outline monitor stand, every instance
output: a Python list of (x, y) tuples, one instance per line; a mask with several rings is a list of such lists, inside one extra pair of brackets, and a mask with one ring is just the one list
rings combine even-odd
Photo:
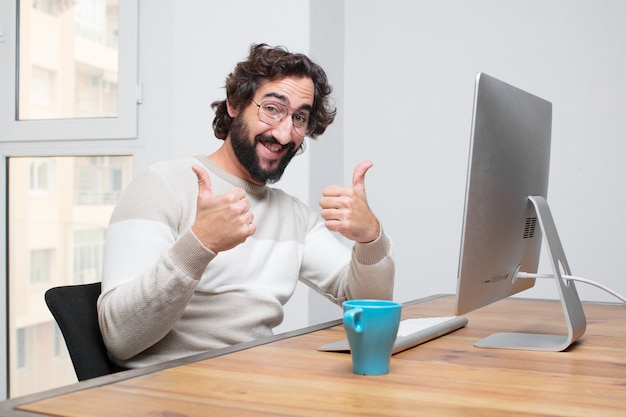
[(546, 242), (551, 261), (555, 281), (560, 295), (560, 299), (567, 326), (567, 335), (512, 333), (496, 333), (475, 343), (475, 347), (546, 351), (562, 351), (566, 349), (575, 341), (584, 334), (586, 327), (586, 318), (574, 282), (570, 280), (566, 282), (561, 273), (561, 267), (566, 275), (571, 275), (561, 243), (546, 199), (540, 196), (529, 196), (529, 200), (533, 205)]

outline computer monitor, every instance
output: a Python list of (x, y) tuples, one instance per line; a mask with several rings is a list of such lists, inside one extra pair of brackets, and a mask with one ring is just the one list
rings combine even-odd
[[(518, 333), (497, 333), (474, 344), (479, 347), (558, 351), (564, 350), (584, 333), (586, 325), (584, 313), (573, 281), (566, 281), (561, 275), (571, 275), (547, 202), (552, 116), (552, 103), (483, 73), (478, 73), (475, 84), (474, 108), (467, 176), (464, 217), (460, 252), (456, 304), (456, 314), (464, 314), (531, 288), (535, 282), (531, 275), (537, 272), (543, 236), (551, 259), (554, 276), (566, 321), (567, 335), (553, 335)], [(515, 326), (515, 318), (511, 317), (511, 331)]]

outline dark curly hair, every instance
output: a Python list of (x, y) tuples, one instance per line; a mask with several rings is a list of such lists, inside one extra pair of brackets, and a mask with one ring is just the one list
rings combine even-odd
[[(307, 135), (313, 139), (322, 134), (335, 118), (336, 110), (331, 104), (329, 98), (332, 88), (323, 69), (303, 54), (291, 53), (284, 47), (270, 47), (266, 44), (253, 44), (250, 48), (248, 59), (237, 64), (233, 72), (228, 75), (225, 86), (227, 99), (234, 108), (249, 105), (260, 82), (264, 80), (276, 80), (291, 76), (312, 78), (314, 86), (314, 101), (311, 116), (315, 123), (315, 128)], [(226, 106), (226, 100), (212, 102), (211, 106), (215, 112), (213, 127), (216, 137), (224, 140), (229, 132), (233, 118), (229, 116)]]

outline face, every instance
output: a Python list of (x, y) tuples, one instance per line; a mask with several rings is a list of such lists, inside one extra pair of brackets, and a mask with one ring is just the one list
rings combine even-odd
[(308, 111), (313, 105), (314, 90), (312, 81), (308, 78), (285, 78), (280, 80), (263, 82), (257, 90), (251, 103), (244, 109), (229, 109), (229, 114), (234, 118), (230, 132), (230, 140), (234, 153), (242, 167), (253, 182), (261, 184), (276, 182), (280, 179), (285, 169), (301, 145), (304, 137), (293, 129), (293, 121), (291, 113), (275, 124), (268, 124), (261, 121), (258, 116), (259, 109), (255, 102), (259, 104), (268, 100), (284, 104), (290, 108), (290, 113), (295, 110)]

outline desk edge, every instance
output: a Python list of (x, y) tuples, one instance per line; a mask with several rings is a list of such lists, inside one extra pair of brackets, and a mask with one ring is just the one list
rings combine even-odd
[[(242, 343), (235, 345), (161, 363), (143, 368), (137, 368), (79, 382), (73, 384), (20, 397), (5, 400), (0, 402), (0, 417), (21, 417), (34, 416), (41, 417), (41, 414), (18, 410), (16, 407), (50, 398), (110, 384), (170, 368), (188, 364), (267, 344), (336, 326), (342, 323), (341, 319), (334, 320), (314, 325), (264, 338)], [(403, 303), (404, 306), (417, 304), (450, 295), (451, 294), (436, 294)]]

